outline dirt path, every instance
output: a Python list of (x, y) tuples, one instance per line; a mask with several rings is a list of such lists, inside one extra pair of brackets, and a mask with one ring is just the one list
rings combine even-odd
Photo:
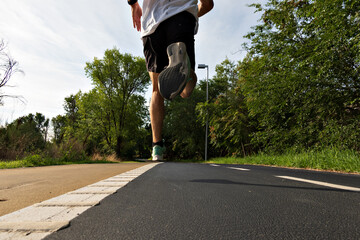
[(147, 163), (122, 163), (118, 164), (91, 164), (77, 165), (55, 166), (0, 170), (0, 216), (23, 208), (68, 192), (102, 180), (145, 165)]

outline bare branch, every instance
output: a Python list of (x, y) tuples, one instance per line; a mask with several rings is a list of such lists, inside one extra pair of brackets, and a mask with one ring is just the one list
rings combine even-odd
[[(6, 86), (12, 75), (17, 72), (22, 72), (20, 73), (24, 72), (18, 68), (18, 62), (11, 58), (7, 52), (5, 52), (6, 46), (6, 45), (2, 39), (1, 38), (0, 45), (0, 88)], [(0, 105), (2, 105), (2, 99), (5, 97), (10, 97), (18, 99), (22, 102), (25, 103), (23, 97), (19, 96), (14, 96), (4, 95), (0, 90)]]
[(8, 95), (0, 94), (0, 106), (4, 105), (3, 104), (2, 99), (5, 98), (11, 98), (19, 100), (19, 101), (25, 105), (27, 102), (27, 101), (23, 96), (17, 95)]

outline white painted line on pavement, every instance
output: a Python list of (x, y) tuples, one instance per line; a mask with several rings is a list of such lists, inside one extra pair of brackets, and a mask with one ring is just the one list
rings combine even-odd
[(241, 171), (250, 171), (250, 169), (241, 168), (233, 167), (229, 167), (227, 168)]
[(210, 166), (217, 167), (221, 166), (220, 165), (214, 164), (210, 164)]
[(324, 182), (311, 180), (300, 178), (293, 177), (287, 176), (274, 176), (276, 177), (290, 180), (304, 182), (313, 184), (318, 185), (324, 186), (332, 188), (340, 189), (342, 190), (355, 191), (359, 192), (360, 190), (360, 188), (344, 186), (342, 185), (335, 184)]
[(79, 189), (30, 206), (0, 217), (0, 240), (6, 239), (7, 240), (39, 240), (44, 238), (51, 233), (63, 228), (69, 226), (71, 220), (93, 206), (99, 204), (102, 199), (114, 193), (121, 188), (134, 179), (157, 165), (162, 163), (151, 163), (146, 165), (119, 175), (109, 178), (88, 186)]

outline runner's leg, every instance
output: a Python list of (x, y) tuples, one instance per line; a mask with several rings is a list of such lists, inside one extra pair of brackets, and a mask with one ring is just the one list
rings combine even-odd
[(151, 100), (150, 103), (150, 117), (152, 129), (152, 140), (154, 143), (162, 141), (162, 131), (164, 116), (164, 99), (161, 95), (158, 89), (158, 79), (159, 73), (149, 72), (153, 87)]
[(182, 98), (186, 98), (190, 97), (192, 93), (194, 88), (195, 88), (197, 80), (197, 76), (193, 69), (191, 69), (191, 78), (192, 78), (186, 85), (184, 89), (180, 95)]
[[(196, 23), (196, 19), (188, 12), (184, 11), (173, 17), (164, 22), (162, 32), (164, 32), (166, 36), (164, 39), (166, 39), (167, 47), (171, 44), (181, 42), (185, 43), (186, 47), (187, 54), (190, 60), (191, 69), (190, 76), (193, 79), (187, 83), (183, 91), (180, 95), (181, 97), (186, 98), (190, 96), (196, 84), (197, 78), (195, 72), (194, 73), (195, 67), (195, 46), (194, 48), (195, 42), (194, 34)], [(165, 57), (168, 58), (168, 56)]]

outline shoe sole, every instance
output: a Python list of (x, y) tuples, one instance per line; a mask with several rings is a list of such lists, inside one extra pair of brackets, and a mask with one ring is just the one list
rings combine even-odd
[(172, 100), (183, 91), (189, 78), (190, 70), (190, 61), (187, 54), (186, 49), (186, 45), (182, 42), (177, 42), (179, 43), (174, 43), (168, 46), (167, 52), (169, 59), (169, 63), (168, 67), (159, 74), (159, 78), (158, 85), (160, 93), (165, 99)]

